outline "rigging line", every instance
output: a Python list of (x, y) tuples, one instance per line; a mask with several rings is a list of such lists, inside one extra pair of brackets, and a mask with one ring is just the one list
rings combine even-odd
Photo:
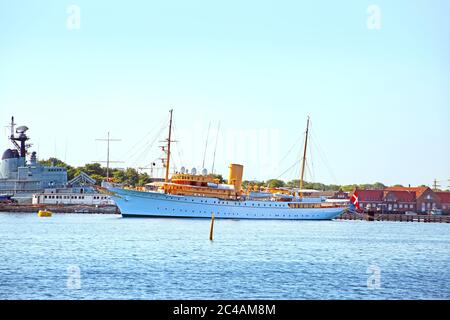
[[(312, 174), (311, 169), (311, 168), (308, 162), (306, 162), (306, 166), (307, 172), (309, 175), (310, 180), (309, 178), (310, 183), (311, 182), (314, 182), (315, 180)], [(306, 178), (305, 180), (307, 180)]]
[(202, 169), (206, 168), (205, 167), (205, 161), (207, 149), (208, 144), (209, 134), (211, 126), (211, 120), (209, 123), (206, 139), (205, 148), (203, 158)]
[(176, 124), (174, 120), (172, 122), (172, 129), (173, 137), (175, 141), (174, 141), (177, 148), (176, 147), (178, 155), (180, 158), (181, 161), (181, 154), (182, 150), (181, 149), (181, 145), (177, 143), (180, 141), (177, 141), (178, 133)]
[[(298, 160), (294, 160), (296, 161), (286, 170), (280, 175), (275, 179), (279, 179), (294, 167), (297, 165), (297, 169), (292, 173), (297, 176), (301, 174), (300, 173), (298, 164), (299, 164)], [(296, 159), (300, 159), (300, 163), (302, 159), (302, 157), (300, 150), (296, 158)], [(291, 180), (295, 180), (297, 178), (292, 179), (292, 175), (290, 178)]]
[(311, 181), (315, 181), (314, 163), (313, 160), (312, 153), (313, 155), (312, 148), (309, 148), (309, 163), (307, 162), (308, 167), (310, 175)]
[(149, 152), (153, 147), (153, 146), (156, 141), (160, 136), (162, 132), (163, 128), (161, 128), (161, 129), (151, 142), (150, 141), (148, 142), (147, 143), (144, 149), (139, 150), (140, 152), (139, 154), (135, 153), (135, 155), (130, 156), (130, 158), (132, 166), (135, 166), (139, 164), (139, 163), (143, 163), (142, 160), (146, 161), (145, 158), (146, 158), (145, 155), (149, 153)]
[(164, 127), (162, 127), (158, 133), (150, 143), (149, 142), (145, 148), (146, 149), (141, 150), (141, 152), (137, 158), (131, 157), (129, 157), (133, 160), (134, 159), (134, 161), (132, 162), (132, 166), (136, 166), (143, 157), (143, 155), (148, 153), (153, 147), (153, 146), (161, 134), (164, 129)]
[[(280, 162), (280, 165), (283, 162), (292, 151), (297, 144), (302, 140), (303, 136), (304, 133), (302, 133), (297, 140), (292, 146), (285, 156), (284, 156)], [(299, 152), (298, 157), (297, 155), (296, 159), (300, 159), (300, 163), (303, 159), (301, 152)], [(301, 148), (302, 150), (305, 142), (304, 140), (302, 146), (301, 144)]]
[[(180, 168), (182, 165), (183, 161), (182, 152), (182, 148), (180, 143), (178, 142), (180, 141), (175, 141), (175, 145), (176, 147), (177, 153), (180, 163)], [(174, 140), (176, 140), (177, 135), (178, 137), (177, 132), (178, 132), (176, 126), (174, 119), (172, 122), (172, 129)]]
[[(315, 179), (314, 165), (313, 156), (312, 148), (309, 148), (309, 160), (310, 158), (309, 164), (309, 168), (311, 177), (311, 181), (315, 181), (316, 177)], [(310, 119), (310, 124), (309, 129), (311, 132), (314, 128), (313, 123)]]
[(143, 143), (144, 144), (144, 148), (141, 147), (136, 149), (132, 154), (127, 157), (128, 158), (129, 158), (131, 163), (134, 164), (138, 163), (138, 161), (142, 158), (144, 153), (148, 152), (149, 150), (153, 145), (156, 139), (158, 139), (160, 136), (165, 127), (162, 125), (159, 130), (154, 137), (152, 141), (152, 142), (141, 139), (140, 140), (135, 146), (139, 146), (138, 145)]
[(281, 160), (280, 163), (284, 161), (292, 151), (302, 139), (303, 137), (303, 132), (294, 143), (285, 155)]
[[(159, 129), (154, 137), (153, 141), (151, 144), (153, 145), (155, 140), (159, 138), (163, 130), (165, 129), (167, 120), (161, 120)], [(150, 137), (150, 133), (152, 133), (156, 130), (157, 130), (158, 126), (155, 126), (144, 138), (139, 140), (135, 145), (133, 148), (134, 149), (141, 143), (143, 142), (145, 144), (146, 139)], [(136, 157), (139, 151), (140, 152), (141, 151), (137, 160), (134, 160), (134, 164), (140, 160), (138, 159), (142, 157), (143, 151), (142, 153), (142, 148), (137, 148), (135, 152), (128, 157), (132, 159)], [(147, 140), (147, 146), (144, 150), (146, 153), (149, 150), (148, 145), (149, 142)]]
[(212, 168), (211, 173), (214, 174), (214, 169), (215, 163), (216, 153), (218, 142), (219, 134), (220, 130), (220, 126), (221, 124), (219, 120), (218, 125), (218, 126), (217, 130), (215, 146), (213, 156)]
[[(156, 159), (153, 159), (150, 163), (145, 165), (141, 168), (138, 169), (141, 169), (143, 171), (147, 170), (151, 170), (151, 172), (156, 169), (156, 165), (157, 161), (159, 158), (154, 158)], [(153, 166), (153, 163), (155, 163), (155, 166)]]
[[(133, 154), (137, 153), (135, 151), (136, 147), (147, 139), (150, 135), (152, 133), (158, 128), (158, 126), (154, 126), (150, 131), (145, 134), (143, 138), (138, 141), (125, 153), (122, 156), (122, 158), (129, 156), (129, 154)], [(161, 122), (161, 126), (164, 126), (165, 124), (162, 120)], [(139, 149), (138, 150), (139, 152)]]
[(297, 165), (298, 165), (298, 163), (296, 160), (294, 164), (293, 164), (286, 170), (275, 179), (279, 179), (283, 176), (293, 168)]
[(316, 141), (316, 138), (314, 132), (312, 132), (312, 144), (317, 150), (328, 171), (332, 178), (336, 185), (337, 184), (338, 186), (338, 182), (330, 165), (325, 155), (323, 154), (321, 149)]

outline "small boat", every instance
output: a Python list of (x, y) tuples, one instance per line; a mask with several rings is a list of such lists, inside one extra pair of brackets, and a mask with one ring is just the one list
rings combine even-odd
[(52, 212), (50, 210), (44, 209), (46, 210), (39, 210), (38, 213), (38, 217), (52, 217)]

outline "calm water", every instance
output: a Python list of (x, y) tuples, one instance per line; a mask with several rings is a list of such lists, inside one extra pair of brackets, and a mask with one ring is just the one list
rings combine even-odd
[[(209, 242), (209, 220), (151, 219), (123, 219), (119, 216), (57, 214), (50, 218), (39, 218), (34, 214), (22, 214), (0, 213), (0, 299), (362, 299), (450, 299), (450, 224), (347, 221), (304, 222), (300, 221), (215, 221), (215, 241)], [(380, 270), (380, 289), (369, 289), (367, 283), (368, 277), (379, 279), (376, 274), (366, 272), (371, 265), (372, 270)]]

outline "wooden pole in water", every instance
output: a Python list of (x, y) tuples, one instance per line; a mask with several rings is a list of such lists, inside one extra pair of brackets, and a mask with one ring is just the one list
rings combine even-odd
[(210, 229), (210, 235), (209, 237), (210, 241), (213, 241), (213, 236), (214, 222), (215, 218), (214, 217), (214, 212), (212, 212), (212, 215)]

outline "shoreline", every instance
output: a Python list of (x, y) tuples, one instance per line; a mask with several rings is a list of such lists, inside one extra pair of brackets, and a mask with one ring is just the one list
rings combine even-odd
[(55, 213), (71, 213), (94, 214), (120, 214), (119, 208), (115, 205), (60, 205), (54, 204), (50, 205), (46, 205), (38, 204), (40, 205), (28, 204), (0, 204), (0, 212), (11, 213), (36, 213), (40, 210), (46, 209), (51, 211)]

